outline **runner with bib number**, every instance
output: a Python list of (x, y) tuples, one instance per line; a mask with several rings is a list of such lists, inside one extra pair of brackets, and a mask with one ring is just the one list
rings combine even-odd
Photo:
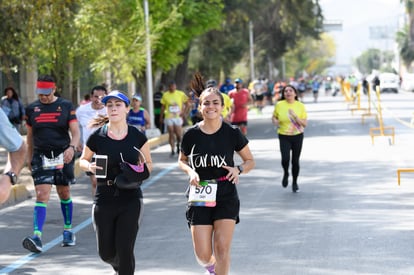
[[(204, 119), (186, 131), (183, 137), (179, 159), (179, 166), (189, 177), (188, 199), (186, 215), (188, 224), (191, 230), (195, 254), (198, 262), (211, 274), (217, 274), (224, 275), (228, 274), (230, 266), (230, 247), (235, 226), (239, 221), (239, 214), (240, 204), (236, 186), (239, 182), (239, 175), (250, 171), (254, 166), (254, 160), (249, 148), (247, 139), (238, 128), (234, 127), (223, 121), (221, 114), (224, 107), (224, 100), (222, 95), (216, 87), (211, 87), (204, 90), (199, 97), (199, 109)], [(240, 156), (243, 162), (239, 165), (234, 164), (234, 151)], [(192, 87), (195, 92), (199, 90)]]
[(205, 181), (200, 181), (200, 183), (201, 187), (197, 187), (193, 185), (190, 186), (189, 194), (189, 198), (188, 201), (191, 206), (197, 206), (212, 207), (216, 206), (217, 183), (215, 180), (203, 180)]

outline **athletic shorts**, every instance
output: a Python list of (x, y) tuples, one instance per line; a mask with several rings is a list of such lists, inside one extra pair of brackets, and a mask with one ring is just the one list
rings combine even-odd
[(8, 152), (14, 152), (19, 150), (23, 143), (23, 139), (18, 131), (10, 122), (3, 110), (0, 110), (0, 146), (4, 147)]
[(247, 121), (243, 121), (239, 122), (231, 122), (232, 125), (239, 126), (247, 126), (248, 122), (247, 124)]
[(215, 207), (190, 206), (187, 207), (186, 216), (188, 223), (189, 227), (192, 225), (213, 225), (214, 221), (224, 219), (231, 219), (236, 221), (236, 225), (240, 221), (239, 216), (240, 206), (240, 202), (238, 198), (222, 201), (218, 201)]
[(35, 186), (41, 184), (51, 184), (65, 186), (76, 183), (76, 180), (74, 174), (74, 163), (75, 158), (73, 158), (71, 162), (63, 165), (65, 166), (61, 169), (45, 170), (43, 168), (42, 154), (38, 152), (34, 152), (33, 157), (31, 162), (32, 170), (32, 176)]
[(168, 118), (164, 119), (164, 124), (168, 126), (181, 126), (183, 125), (183, 121), (181, 117), (176, 117), (174, 118)]
[(260, 94), (262, 95), (256, 95), (256, 96), (255, 100), (258, 101), (260, 101), (264, 99), (264, 94)]

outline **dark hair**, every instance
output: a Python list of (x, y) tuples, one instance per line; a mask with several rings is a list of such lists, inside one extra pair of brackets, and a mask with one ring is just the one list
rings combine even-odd
[(205, 87), (203, 77), (200, 72), (196, 72), (193, 77), (193, 78), (190, 83), (190, 88), (198, 98), (205, 89)]
[(93, 87), (91, 90), (90, 94), (93, 95), (94, 93), (94, 91), (98, 90), (102, 90), (106, 93), (104, 94), (107, 94), (107, 90), (106, 87), (102, 86), (103, 85), (100, 85)]
[(55, 78), (54, 80), (53, 76), (49, 75), (41, 75), (43, 76), (39, 76), (37, 80), (37, 81), (50, 82), (55, 82)]
[(212, 93), (218, 95), (220, 97), (221, 105), (222, 106), (224, 106), (224, 99), (222, 94), (219, 90), (218, 88), (214, 87), (208, 87), (210, 88), (206, 88), (200, 95), (199, 98), (200, 106), (205, 97), (207, 93)]
[(90, 120), (90, 121), (87, 126), (89, 128), (94, 128), (101, 127), (110, 121), (108, 115), (104, 115), (100, 114), (98, 116)]
[(18, 101), (19, 99), (18, 95), (14, 88), (10, 86), (8, 87), (6, 87), (4, 91), (4, 95), (6, 95), (8, 90), (11, 90), (12, 92), (12, 98)]
[(293, 89), (295, 92), (295, 100), (299, 100), (298, 97), (298, 92), (296, 88), (292, 85), (289, 84), (283, 87), (281, 92), (281, 96), (279, 100), (284, 100), (285, 98), (284, 93), (286, 89), (287, 87), (288, 89), (288, 87)]

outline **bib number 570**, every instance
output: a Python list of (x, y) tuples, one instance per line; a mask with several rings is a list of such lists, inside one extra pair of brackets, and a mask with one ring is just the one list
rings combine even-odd
[(209, 185), (205, 185), (207, 186), (198, 187), (196, 188), (195, 193), (198, 194), (212, 194), (213, 190), (213, 188)]

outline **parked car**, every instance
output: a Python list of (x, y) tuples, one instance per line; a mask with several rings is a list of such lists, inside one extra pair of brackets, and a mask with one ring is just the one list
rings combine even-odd
[(411, 73), (407, 73), (403, 75), (402, 78), (401, 88), (406, 91), (410, 91), (414, 92), (414, 74)]
[(395, 93), (398, 93), (399, 88), (400, 84), (400, 79), (398, 75), (393, 73), (381, 73), (380, 75), (379, 73), (380, 87), (380, 92), (383, 93), (381, 92), (391, 91)]

